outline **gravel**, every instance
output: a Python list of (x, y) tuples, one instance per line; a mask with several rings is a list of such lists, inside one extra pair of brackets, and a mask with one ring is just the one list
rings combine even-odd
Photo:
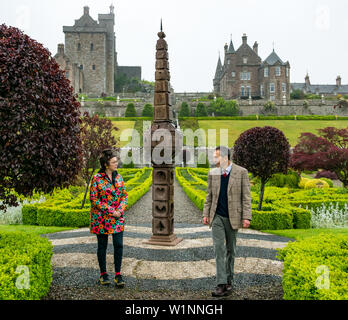
[[(97, 265), (93, 268), (84, 264), (83, 257), (80, 266), (65, 264), (58, 266), (53, 265), (53, 279), (50, 290), (44, 300), (58, 300), (62, 299), (85, 300), (115, 300), (119, 299), (128, 300), (150, 300), (154, 299), (183, 300), (213, 300), (211, 293), (215, 286), (215, 277), (205, 277), (190, 279), (175, 279), (169, 280), (140, 278), (135, 270), (133, 274), (124, 277), (127, 285), (125, 289), (119, 290), (113, 286), (105, 287), (100, 286), (97, 281), (99, 274)], [(248, 245), (237, 246), (236, 258), (249, 258), (262, 259), (263, 263), (269, 264), (269, 271), (274, 268), (274, 273), (264, 274), (255, 270), (255, 265), (245, 266), (242, 271), (235, 274), (233, 294), (223, 299), (242, 300), (266, 300), (270, 299), (277, 300), (283, 298), (282, 278), (279, 274), (279, 262), (276, 258), (276, 250), (272, 248)], [(210, 245), (183, 249), (177, 248), (169, 250), (142, 246), (132, 246), (124, 245), (123, 257), (140, 261), (144, 263), (154, 261), (159, 263), (177, 262), (179, 269), (181, 263), (204, 261), (214, 259), (214, 248)], [(208, 228), (204, 231), (190, 232), (183, 228), (201, 228), (202, 212), (190, 201), (175, 178), (175, 193), (174, 197), (175, 211), (175, 226), (178, 236), (188, 240), (202, 239), (211, 239), (211, 232)], [(127, 211), (125, 236), (130, 238), (148, 239), (151, 235), (152, 205), (152, 189)], [(57, 257), (65, 257), (72, 253), (82, 255), (96, 255), (96, 242), (92, 243), (72, 243), (55, 245), (53, 250)], [(291, 239), (250, 230), (238, 232), (237, 238), (247, 241), (264, 241), (281, 243), (285, 246)], [(67, 239), (74, 239), (90, 237), (95, 238), (86, 227), (85, 229), (56, 233), (47, 235), (50, 240)], [(135, 228), (127, 232), (127, 226), (148, 227), (137, 232)], [(112, 241), (109, 241), (108, 250), (110, 256), (113, 252)]]

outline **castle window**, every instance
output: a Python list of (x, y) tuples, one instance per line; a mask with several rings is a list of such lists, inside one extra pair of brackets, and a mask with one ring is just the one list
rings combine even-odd
[(230, 63), (230, 59), (228, 59), (227, 62), (228, 66)]
[(233, 70), (232, 73), (232, 77), (235, 77), (236, 74)]
[(93, 51), (94, 49), (94, 44), (92, 42), (90, 46), (90, 51)]
[(67, 78), (69, 78), (69, 73), (70, 72), (66, 71), (65, 76)]
[(241, 86), (241, 96), (244, 97), (245, 95), (245, 87), (243, 86)]
[(282, 92), (285, 93), (286, 93), (286, 83), (282, 83)]
[(92, 70), (96, 70), (96, 66), (94, 65), (92, 65)]
[(82, 71), (83, 69), (83, 65), (81, 63), (80, 68)]
[(243, 57), (243, 63), (246, 64), (247, 64), (248, 58), (247, 57)]
[(81, 45), (82, 44), (78, 43), (77, 50), (80, 51), (81, 49)]
[(267, 66), (264, 70), (264, 77), (268, 77), (269, 75), (269, 70)]
[(276, 76), (280, 76), (281, 74), (281, 69), (278, 65), (275, 70), (275, 74)]
[(270, 93), (274, 93), (275, 91), (275, 87), (274, 83), (270, 83)]

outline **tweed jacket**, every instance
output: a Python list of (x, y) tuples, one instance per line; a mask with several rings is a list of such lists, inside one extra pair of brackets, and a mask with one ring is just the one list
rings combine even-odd
[[(228, 206), (229, 218), (232, 229), (237, 229), (242, 228), (242, 220), (252, 220), (252, 216), (250, 186), (250, 182), (248, 174), (248, 170), (234, 163), (233, 162), (227, 189)], [(203, 210), (203, 217), (209, 217), (209, 225), (211, 229), (213, 219), (216, 213), (216, 212), (220, 190), (221, 178), (221, 168), (212, 168), (208, 175), (208, 188)]]

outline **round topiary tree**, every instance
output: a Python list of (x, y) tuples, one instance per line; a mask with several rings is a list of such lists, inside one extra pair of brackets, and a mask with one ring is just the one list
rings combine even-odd
[(129, 103), (126, 108), (125, 115), (125, 117), (135, 117), (137, 116), (135, 107), (133, 103)]
[(153, 117), (154, 111), (154, 109), (152, 105), (150, 104), (145, 104), (145, 105), (142, 111), (142, 116), (145, 117)]
[(18, 205), (17, 199), (13, 191), (26, 196), (31, 196), (34, 190), (49, 193), (55, 188), (69, 185), (77, 176), (81, 167), (82, 159), (80, 129), (80, 105), (69, 82), (48, 50), (18, 29), (1, 24), (0, 29), (0, 181), (0, 198), (2, 202), (0, 209)]
[(290, 146), (288, 141), (283, 132), (276, 128), (267, 126), (262, 128), (258, 127), (253, 128), (242, 133), (235, 143), (233, 155), (233, 161), (239, 165), (244, 167), (255, 176), (259, 177), (261, 181), (261, 189), (258, 209), (261, 211), (265, 185), (274, 173), (280, 173), (287, 174), (290, 160)]

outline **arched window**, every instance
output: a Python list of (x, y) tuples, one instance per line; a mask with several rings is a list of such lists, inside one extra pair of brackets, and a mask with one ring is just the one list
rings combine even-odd
[(90, 45), (90, 51), (93, 51), (94, 49), (94, 44), (92, 42)]

